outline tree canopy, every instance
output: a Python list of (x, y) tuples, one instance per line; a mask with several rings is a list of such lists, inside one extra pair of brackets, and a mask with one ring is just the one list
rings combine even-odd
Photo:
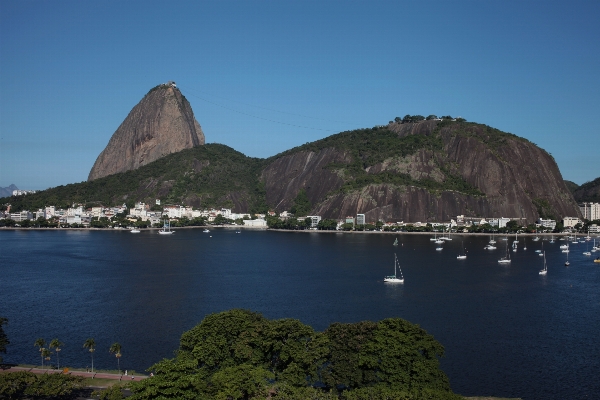
[(376, 323), (367, 321), (348, 324), (334, 323), (324, 332), (319, 332), (295, 319), (269, 320), (260, 314), (246, 310), (236, 309), (209, 315), (198, 325), (182, 335), (176, 358), (163, 360), (148, 369), (155, 375), (150, 378), (131, 384), (132, 400), (165, 398), (198, 399), (254, 399), (270, 397), (285, 399), (301, 399), (374, 398), (373, 393), (388, 393), (387, 398), (418, 399), (425, 390), (432, 394), (431, 399), (459, 399), (450, 390), (448, 379), (439, 368), (438, 358), (443, 355), (444, 347), (425, 331), (417, 326), (399, 318), (386, 319)]

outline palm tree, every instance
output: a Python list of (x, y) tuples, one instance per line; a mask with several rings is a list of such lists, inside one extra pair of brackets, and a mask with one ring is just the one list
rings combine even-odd
[(91, 354), (92, 366), (92, 374), (94, 369), (93, 364), (93, 353), (95, 350), (95, 340), (92, 338), (88, 338), (85, 342), (83, 346), (83, 347), (88, 349)]
[(59, 358), (59, 352), (61, 351), (61, 347), (65, 344), (56, 339), (54, 339), (50, 342), (49, 347), (50, 349), (55, 348), (55, 350), (57, 357), (57, 368), (60, 369)]
[[(41, 352), (42, 360), (42, 364), (44, 359), (48, 361), (50, 360), (51, 352), (49, 349), (45, 348), (43, 348)], [(43, 369), (43, 366), (42, 367)]]
[(44, 355), (42, 354), (45, 349), (46, 342), (45, 341), (43, 338), (39, 338), (34, 342), (34, 346), (40, 347), (39, 348), (40, 355), (42, 358), (42, 368), (43, 370), (44, 362)]
[(119, 373), (121, 372), (120, 369), (120, 358), (122, 354), (121, 353), (121, 345), (117, 342), (116, 342), (112, 344), (109, 350), (110, 354), (115, 353), (115, 357), (117, 358), (118, 363), (118, 367)]

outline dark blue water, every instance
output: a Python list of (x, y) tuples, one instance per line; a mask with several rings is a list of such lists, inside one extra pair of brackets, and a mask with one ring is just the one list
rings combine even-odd
[[(84, 231), (0, 231), (0, 315), (10, 319), (5, 329), (11, 342), (4, 359), (9, 362), (40, 364), (39, 353), (33, 342), (39, 337), (64, 341), (60, 364), (83, 368), (91, 365), (89, 354), (82, 346), (86, 338), (93, 337), (97, 345), (94, 363), (97, 368), (116, 369), (116, 360), (107, 350), (117, 340), (123, 347), (122, 368), (142, 371), (163, 357), (172, 357), (182, 333), (201, 321), (206, 314), (236, 308), (246, 308), (263, 313), (268, 318), (296, 318), (320, 331), (332, 323), (400, 317), (422, 326), (446, 347), (446, 354), (441, 363), (455, 392), (465, 395), (491, 395), (531, 399), (598, 398), (600, 394), (600, 266), (581, 254), (586, 244), (572, 245), (569, 268), (564, 267), (565, 256), (556, 244), (545, 243), (549, 271), (546, 277), (538, 274), (543, 259), (533, 252), (543, 243), (527, 241), (528, 250), (511, 253), (514, 262), (506, 267), (496, 262), (504, 252), (504, 242), (498, 240), (498, 250), (485, 252), (486, 237), (463, 237), (469, 258), (457, 261), (462, 241), (458, 235), (439, 253), (427, 236), (401, 235), (398, 249), (391, 245), (395, 236), (383, 234), (297, 233), (215, 230), (209, 234), (191, 228), (167, 237), (146, 231), (136, 235), (126, 232)], [(383, 284), (382, 277), (392, 273), (395, 250), (405, 277), (404, 285)]]

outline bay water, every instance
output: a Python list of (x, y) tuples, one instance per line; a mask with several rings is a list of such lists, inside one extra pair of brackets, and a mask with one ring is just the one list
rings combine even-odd
[[(456, 235), (438, 252), (428, 236), (411, 234), (288, 232), (220, 229), (205, 233), (200, 229), (180, 229), (173, 235), (157, 235), (155, 230), (132, 234), (127, 231), (65, 230), (0, 230), (0, 316), (10, 319), (5, 329), (11, 343), (3, 360), (10, 363), (41, 364), (40, 356), (34, 340), (59, 338), (65, 344), (60, 354), (60, 366), (91, 367), (90, 353), (82, 346), (87, 338), (95, 338), (94, 368), (117, 369), (116, 358), (107, 350), (114, 341), (122, 344), (121, 368), (142, 372), (160, 359), (173, 357), (182, 333), (199, 323), (207, 314), (239, 307), (262, 313), (267, 318), (295, 318), (321, 332), (333, 322), (353, 322), (398, 317), (420, 325), (444, 345), (446, 353), (440, 362), (455, 392), (468, 396), (489, 395), (530, 399), (571, 399), (600, 398), (600, 265), (581, 253), (591, 244), (571, 244), (570, 267), (563, 266), (566, 256), (558, 247), (565, 241), (551, 242), (520, 238), (519, 251), (511, 252), (512, 262), (504, 266), (496, 261), (505, 254), (505, 242), (498, 238), (497, 250), (483, 250), (489, 237)], [(383, 283), (383, 276), (393, 274), (395, 252), (406, 281), (402, 284)], [(544, 260), (534, 251), (542, 249), (546, 251), (548, 274), (538, 275)], [(465, 246), (467, 260), (455, 259)], [(391, 246), (397, 236), (400, 245)]]

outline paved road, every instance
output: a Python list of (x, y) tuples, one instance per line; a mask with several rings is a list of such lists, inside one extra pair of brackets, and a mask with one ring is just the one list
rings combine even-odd
[[(97, 372), (73, 371), (69, 370), (69, 371), (65, 373), (75, 376), (81, 376), (87, 378), (95, 378), (110, 379), (122, 381), (126, 382), (129, 381), (139, 381), (147, 378), (147, 376), (139, 375), (129, 375), (117, 374), (101, 372)], [(34, 368), (18, 367), (11, 367), (0, 372), (10, 372), (25, 371), (34, 373), (39, 374), (49, 374), (64, 373), (63, 370), (49, 369)]]

